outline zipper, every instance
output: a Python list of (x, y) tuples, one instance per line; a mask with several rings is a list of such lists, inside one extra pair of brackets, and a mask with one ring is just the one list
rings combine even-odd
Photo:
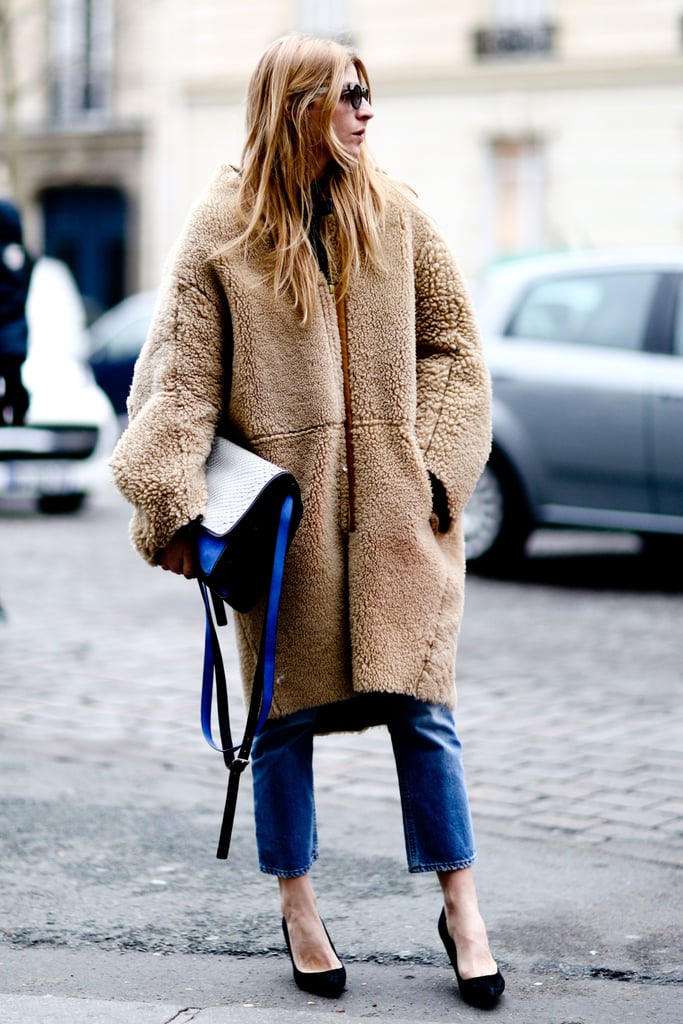
[(348, 483), (348, 527), (350, 532), (355, 531), (355, 480), (354, 457), (352, 433), (352, 418), (349, 370), (347, 325), (345, 301), (341, 295), (339, 285), (335, 287), (330, 284), (330, 292), (334, 294), (338, 327), (341, 345), (341, 356), (345, 413), (346, 464)]

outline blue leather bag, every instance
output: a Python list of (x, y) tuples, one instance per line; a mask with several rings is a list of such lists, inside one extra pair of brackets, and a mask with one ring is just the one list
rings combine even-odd
[[(202, 729), (209, 746), (222, 753), (229, 775), (229, 783), (217, 853), (219, 859), (227, 859), (240, 777), (248, 764), (253, 740), (267, 720), (273, 696), (277, 623), (286, 554), (303, 512), (299, 488), (293, 475), (225, 437), (217, 436), (206, 464), (207, 507), (197, 529), (198, 580), (206, 612), (206, 621), (201, 710)], [(225, 604), (240, 612), (250, 611), (266, 595), (261, 643), (242, 743), (232, 745), (225, 671), (216, 627), (227, 624)], [(214, 679), (220, 743), (214, 742), (211, 725)]]

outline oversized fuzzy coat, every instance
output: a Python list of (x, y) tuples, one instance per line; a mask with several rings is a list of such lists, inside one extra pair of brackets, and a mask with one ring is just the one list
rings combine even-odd
[[(463, 282), (446, 245), (413, 200), (397, 188), (389, 197), (384, 230), (384, 267), (356, 273), (340, 311), (322, 272), (311, 320), (305, 327), (287, 300), (276, 300), (263, 272), (263, 249), (213, 258), (217, 249), (235, 234), (236, 171), (222, 167), (193, 211), (168, 263), (150, 333), (138, 361), (129, 401), (130, 422), (112, 457), (116, 485), (135, 508), (130, 532), (135, 546), (150, 563), (179, 528), (202, 515), (205, 503), (204, 466), (223, 404), (235, 437), (263, 456), (293, 472), (301, 488), (305, 513), (288, 555), (279, 624), (273, 716), (370, 692), (396, 692), (452, 707), (455, 703), (454, 662), (463, 603), (464, 571), (462, 513), (488, 456), (490, 441), (490, 386), (479, 337)], [(244, 688), (252, 678), (260, 638), (262, 605), (236, 619)], [(441, 533), (433, 511), (430, 473), (442, 482), (451, 521)], [(229, 374), (223, 370), (225, 338), (232, 338)]]

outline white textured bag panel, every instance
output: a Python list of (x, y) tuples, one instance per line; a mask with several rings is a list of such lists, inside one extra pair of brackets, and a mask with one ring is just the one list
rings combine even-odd
[(207, 504), (202, 525), (212, 533), (220, 535), (226, 533), (243, 515), (257, 497), (265, 485), (274, 477), (283, 472), (279, 467), (226, 439), (217, 436), (206, 464)]

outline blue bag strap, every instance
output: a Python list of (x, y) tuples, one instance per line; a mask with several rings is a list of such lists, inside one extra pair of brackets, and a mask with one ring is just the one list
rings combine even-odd
[[(232, 745), (227, 694), (227, 685), (223, 660), (218, 635), (211, 611), (212, 602), (217, 623), (221, 625), (228, 623), (224, 610), (219, 611), (219, 599), (215, 597), (203, 581), (198, 581), (205, 607), (205, 633), (201, 701), (201, 726), (204, 737), (209, 745), (215, 750), (226, 755), (233, 753), (240, 747)], [(214, 682), (214, 675), (216, 684), (216, 699), (221, 740), (220, 745), (214, 741), (211, 726), (211, 722)], [(226, 768), (230, 764), (226, 759)]]
[[(272, 703), (274, 689), (277, 625), (285, 562), (294, 504), (292, 496), (287, 495), (281, 508), (268, 596), (260, 647), (242, 743), (234, 746), (230, 726), (226, 678), (218, 636), (211, 612), (210, 593), (205, 583), (199, 582), (206, 613), (206, 621), (201, 703), (201, 723), (203, 735), (211, 747), (222, 754), (229, 773), (229, 781), (217, 853), (217, 858), (226, 859), (228, 855), (240, 776), (248, 764), (254, 737), (260, 732), (268, 717)], [(211, 720), (214, 677), (216, 685), (216, 704), (221, 744), (217, 744), (213, 738)], [(217, 622), (224, 625), (227, 620), (222, 602), (211, 593)]]

